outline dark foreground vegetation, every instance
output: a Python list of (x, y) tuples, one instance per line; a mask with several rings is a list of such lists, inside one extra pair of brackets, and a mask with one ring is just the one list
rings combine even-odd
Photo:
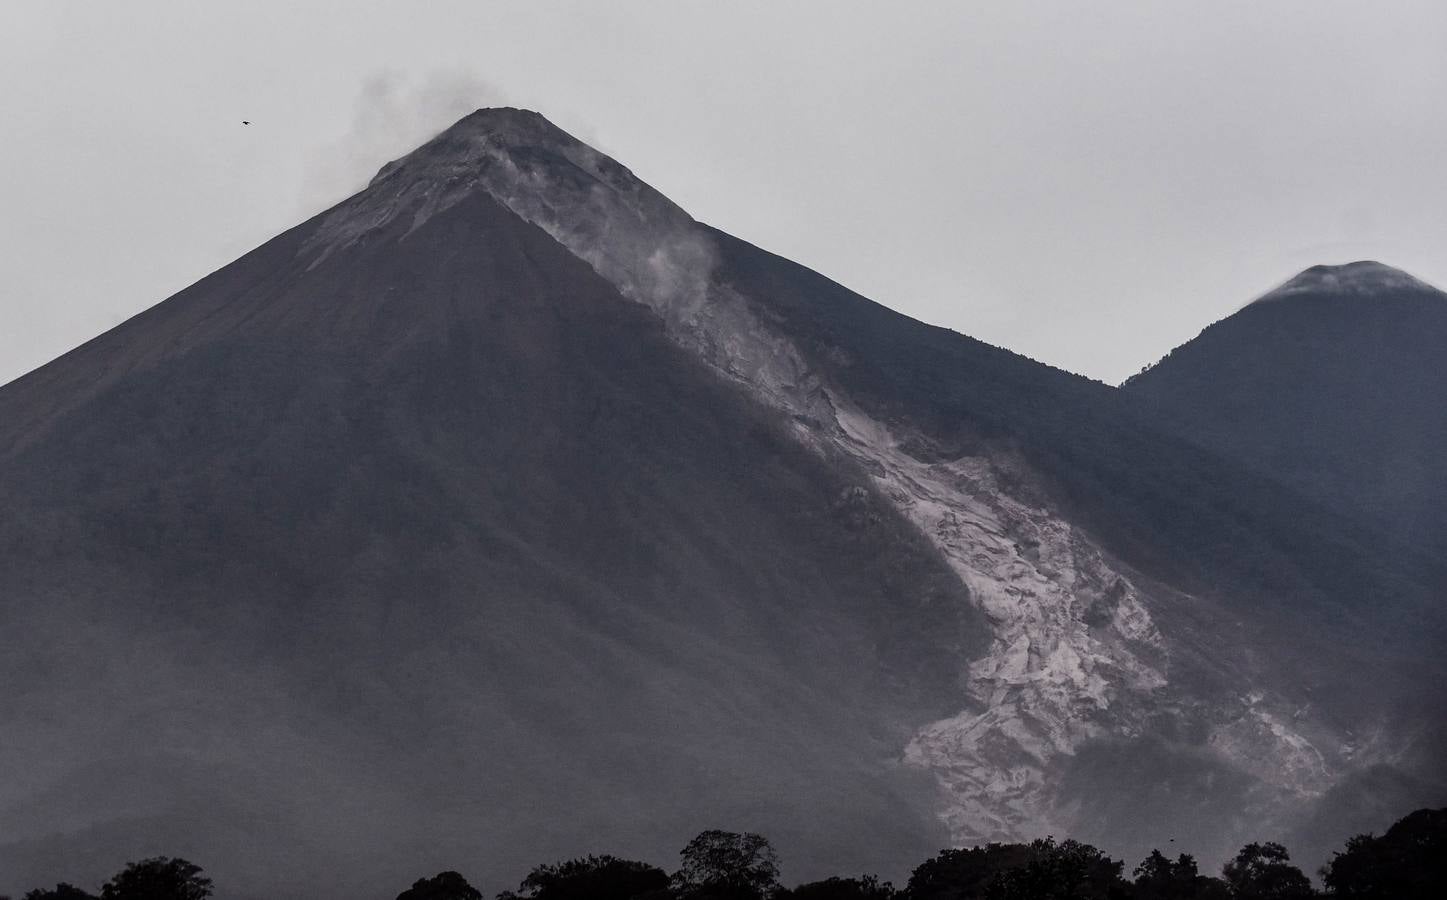
[[(1351, 838), (1320, 871), (1324, 891), (1316, 889), (1279, 843), (1249, 843), (1223, 867), (1220, 877), (1203, 875), (1192, 855), (1181, 853), (1173, 859), (1156, 850), (1129, 872), (1095, 847), (1072, 840), (1040, 839), (1027, 844), (997, 844), (945, 851), (919, 865), (901, 890), (872, 876), (834, 877), (789, 888), (779, 884), (779, 859), (769, 840), (757, 834), (710, 830), (697, 835), (680, 853), (680, 867), (671, 874), (651, 864), (603, 855), (536, 866), (514, 891), (501, 892), (495, 900), (977, 900), (1301, 900), (1320, 896), (1375, 900), (1439, 900), (1447, 895), (1447, 810), (1420, 810), (1403, 818), (1381, 836), (1366, 834)], [(132, 863), (102, 886), (98, 900), (204, 900), (212, 895), (212, 881), (187, 860), (160, 857)], [(449, 871), (418, 880), (397, 896), (397, 900), (484, 900), (484, 895), (457, 872)], [(64, 882), (51, 889), (30, 890), (22, 900), (97, 900), (95, 895)]]

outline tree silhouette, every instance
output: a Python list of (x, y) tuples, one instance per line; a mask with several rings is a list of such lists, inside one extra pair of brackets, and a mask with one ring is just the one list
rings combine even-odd
[(1057, 843), (1052, 837), (1031, 842), (1027, 860), (1023, 865), (1006, 870), (995, 877), (985, 889), (984, 897), (988, 900), (1113, 900), (1128, 897), (1128, 887), (1121, 876), (1122, 862), (1111, 859), (1093, 846), (1070, 839)]
[(672, 877), (672, 885), (681, 895), (688, 897), (728, 898), (732, 900), (758, 900), (770, 894), (778, 885), (778, 856), (768, 840), (757, 834), (709, 830), (698, 834), (680, 853), (681, 867)]
[(665, 890), (669, 884), (669, 877), (662, 869), (644, 862), (622, 859), (607, 855), (590, 857), (535, 867), (523, 881), (516, 896), (536, 900), (628, 900), (648, 893)]
[(178, 858), (157, 857), (132, 863), (102, 886), (101, 900), (203, 900), (212, 895), (212, 880), (201, 875), (202, 869), (189, 861)]
[(67, 883), (60, 882), (52, 889), (34, 889), (24, 894), (22, 900), (96, 900), (95, 896), (84, 890)]
[(1234, 900), (1299, 900), (1316, 896), (1309, 880), (1299, 868), (1290, 864), (1288, 851), (1281, 845), (1273, 842), (1253, 843), (1244, 846), (1234, 859), (1226, 863), (1223, 869), (1223, 876)]
[(912, 874), (904, 892), (910, 900), (967, 900), (983, 897), (985, 889), (1000, 873), (1025, 865), (1031, 853), (1029, 845), (992, 843), (982, 847), (947, 849), (918, 866)]
[(397, 900), (482, 900), (483, 894), (471, 886), (462, 875), (454, 871), (444, 871), (428, 879), (419, 879), (407, 890), (398, 895)]
[(1332, 896), (1360, 900), (1426, 900), (1442, 896), (1447, 890), (1447, 809), (1414, 811), (1396, 823), (1383, 836), (1359, 835), (1348, 840), (1344, 851), (1337, 852), (1322, 870), (1323, 881)]
[(1072, 840), (1057, 843), (1052, 837), (1025, 844), (992, 844), (979, 848), (947, 850), (916, 868), (905, 891), (908, 900), (1052, 900), (1056, 898), (1091, 900), (1128, 896), (1128, 886), (1121, 876), (1122, 863), (1106, 856), (1093, 846)]
[(879, 881), (876, 876), (866, 875), (857, 878), (832, 877), (824, 880), (803, 884), (791, 889), (779, 890), (772, 895), (774, 900), (892, 900), (897, 894), (890, 883)]
[(1227, 885), (1218, 879), (1200, 875), (1195, 858), (1189, 854), (1181, 854), (1173, 861), (1163, 855), (1157, 848), (1134, 869), (1134, 896), (1140, 900), (1227, 900), (1230, 895)]

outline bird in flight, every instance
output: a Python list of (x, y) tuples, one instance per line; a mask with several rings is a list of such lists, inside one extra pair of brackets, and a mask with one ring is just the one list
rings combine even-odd
[(248, 126), (252, 123), (248, 120), (243, 120), (241, 124), (245, 126)]

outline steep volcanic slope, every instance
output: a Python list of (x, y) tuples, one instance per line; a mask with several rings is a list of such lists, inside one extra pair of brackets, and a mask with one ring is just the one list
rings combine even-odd
[[(269, 896), (371, 896), (430, 867), (459, 866), (500, 885), (546, 857), (604, 849), (666, 860), (689, 830), (716, 825), (764, 829), (783, 847), (792, 875), (877, 868), (894, 875), (936, 842), (1071, 832), (1135, 854), (1166, 833), (1208, 855), (1327, 810), (1361, 772), (1419, 794), (1440, 771), (1422, 732), (1439, 668), (1431, 568), (1374, 531), (1178, 438), (1155, 433), (1115, 391), (887, 311), (808, 271), (699, 224), (622, 167), (529, 112), (487, 109), (383, 170), (366, 191), (0, 393), (0, 592), (5, 628), (28, 638), (5, 662), (4, 766), (27, 775), (3, 786), (3, 872), (85, 878), (62, 862), (86, 858), (97, 874), (138, 852), (194, 853), (226, 880)], [(1332, 835), (1385, 823), (1334, 818)]]
[(5, 632), (0, 865), (9, 891), (58, 877), (92, 882), (138, 854), (177, 853), (202, 860), (222, 884), (261, 896), (389, 896), (419, 874), (455, 865), (500, 889), (548, 857), (606, 849), (664, 860), (693, 832), (720, 823), (773, 833), (802, 874), (853, 866), (890, 868), (943, 842), (921, 777), (894, 762), (915, 726), (952, 708), (959, 667), (988, 641), (987, 629), (934, 549), (876, 495), (855, 467), (796, 445), (782, 422), (668, 342), (657, 320), (532, 226), (477, 191), (425, 219), (408, 214), (352, 241), (343, 234), (375, 192), (286, 234), (165, 303), (1, 391), (0, 597)]
[(1348, 514), (1370, 516), (1404, 539), (1428, 540), (1434, 548), (1447, 548), (1447, 370), (1447, 295), (1403, 272), (1373, 261), (1311, 268), (1201, 334), (1125, 385), (1126, 392), (1158, 413), (1184, 436), (1239, 460)]

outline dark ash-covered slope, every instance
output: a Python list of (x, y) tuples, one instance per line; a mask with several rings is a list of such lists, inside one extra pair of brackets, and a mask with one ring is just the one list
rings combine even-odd
[(480, 191), (420, 222), (410, 216), (343, 247), (320, 230), (353, 215), (348, 206), (291, 231), (148, 312), (0, 391), (0, 609), (9, 645), (4, 660), (0, 870), (10, 891), (57, 877), (93, 882), (129, 857), (171, 852), (203, 860), (221, 884), (261, 896), (376, 896), (438, 866), (465, 866), (499, 889), (546, 857), (606, 849), (665, 860), (683, 835), (718, 823), (767, 831), (783, 844), (799, 874), (894, 865), (941, 843), (921, 778), (891, 763), (913, 726), (950, 709), (959, 667), (985, 644), (986, 630), (932, 547), (868, 489), (862, 473), (798, 446), (781, 421), (669, 342), (656, 319), (531, 225)]
[(956, 456), (1003, 444), (1023, 454), (1046, 479), (1053, 498), (1133, 564), (1179, 585), (1194, 584), (1250, 603), (1281, 595), (1348, 601), (1363, 594), (1416, 597), (1431, 568), (1427, 559), (1381, 559), (1379, 531), (1326, 508), (1315, 498), (1258, 475), (1229, 455), (1157, 426), (1134, 400), (1107, 386), (1050, 367), (946, 329), (925, 325), (862, 297), (813, 272), (719, 232), (714, 233), (722, 252), (721, 277), (766, 304), (771, 321), (811, 352), (811, 360), (883, 420), (908, 422), (927, 443), (915, 449), (923, 456)]

